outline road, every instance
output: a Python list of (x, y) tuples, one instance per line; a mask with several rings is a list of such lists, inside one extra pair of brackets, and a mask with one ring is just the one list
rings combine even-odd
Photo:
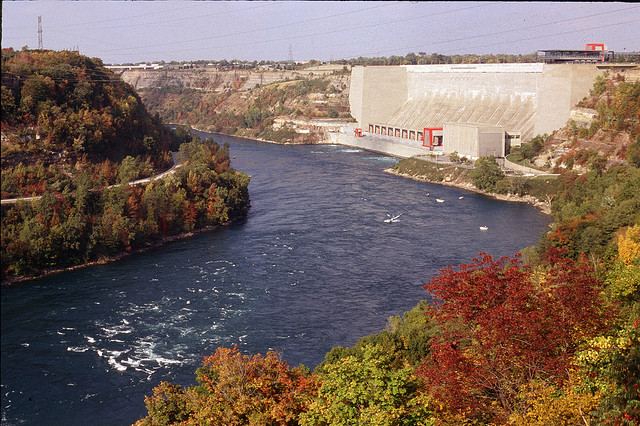
[[(183, 163), (178, 163), (176, 157), (178, 153), (172, 152), (172, 156), (174, 164), (172, 168), (166, 171), (156, 175), (146, 178), (136, 180), (128, 183), (129, 186), (133, 186), (150, 183), (152, 181), (160, 179), (170, 174), (173, 174), (178, 168), (182, 167)], [(8, 199), (1, 199), (1, 205), (10, 204), (14, 204), (21, 200), (27, 202), (31, 202), (37, 200), (41, 198), (41, 196), (37, 196), (33, 197), (24, 197)], [(117, 185), (112, 185), (106, 188), (112, 188), (123, 184)]]

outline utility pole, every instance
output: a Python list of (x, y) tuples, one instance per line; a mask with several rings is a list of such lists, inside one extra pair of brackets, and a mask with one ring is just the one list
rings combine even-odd
[(41, 16), (38, 16), (38, 49), (41, 50), (43, 49), (42, 27), (42, 21)]

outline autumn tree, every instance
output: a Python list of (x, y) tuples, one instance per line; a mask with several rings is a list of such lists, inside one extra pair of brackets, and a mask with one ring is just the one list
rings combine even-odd
[(154, 390), (154, 395), (145, 399), (148, 416), (137, 423), (141, 425), (173, 424), (276, 425), (297, 424), (298, 417), (315, 391), (317, 385), (313, 378), (304, 367), (290, 369), (287, 363), (279, 358), (277, 353), (270, 351), (263, 357), (259, 354), (252, 356), (242, 354), (236, 345), (232, 348), (218, 348), (213, 355), (205, 357), (202, 366), (196, 372), (199, 385), (187, 389), (164, 383)]
[(495, 259), (483, 253), (472, 264), (460, 265), (460, 270), (444, 269), (425, 286), (434, 299), (431, 314), (443, 330), (442, 338), (432, 339), (430, 356), (420, 369), (420, 373), (435, 396), (449, 406), (486, 420), (503, 421), (511, 414), (519, 411), (517, 396), (533, 379), (559, 385), (565, 381), (575, 353), (582, 341), (595, 335), (603, 329), (604, 316), (601, 296), (602, 286), (586, 262), (553, 257), (546, 268), (535, 272), (521, 262), (518, 257)]
[(584, 380), (584, 387), (603, 396), (597, 411), (597, 418), (604, 423), (621, 424), (640, 424), (640, 226), (634, 226), (620, 229), (616, 237), (617, 253), (606, 270), (606, 293), (609, 298), (620, 306), (620, 312), (613, 327), (607, 332), (591, 338), (577, 356), (577, 363), (581, 368), (580, 372)]

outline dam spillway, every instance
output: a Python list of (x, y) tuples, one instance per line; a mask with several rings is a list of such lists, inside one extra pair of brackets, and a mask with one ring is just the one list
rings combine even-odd
[(549, 133), (565, 125), (575, 104), (589, 93), (596, 76), (607, 70), (610, 66), (587, 64), (571, 64), (516, 63), (512, 64), (467, 64), (354, 67), (352, 71), (350, 93), (350, 112), (363, 130), (377, 133), (376, 126), (394, 130), (393, 137), (398, 132), (416, 140), (423, 136), (424, 128), (442, 128), (445, 123), (472, 123), (500, 127), (520, 142), (525, 142), (538, 134)]

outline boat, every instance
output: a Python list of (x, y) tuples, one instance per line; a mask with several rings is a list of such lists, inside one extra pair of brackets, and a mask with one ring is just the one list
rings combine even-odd
[(386, 223), (393, 223), (398, 222), (398, 218), (403, 214), (401, 212), (401, 214), (393, 216), (392, 216), (389, 214), (387, 214), (388, 218), (383, 221)]
[(428, 197), (431, 195), (428, 193), (426, 193), (425, 196)]
[(480, 226), (479, 229), (483, 231), (489, 230), (488, 229), (488, 227), (486, 226)]
[(439, 203), (443, 203), (445, 202), (444, 199), (440, 199), (438, 198), (435, 200)]
[(460, 196), (459, 198), (460, 200), (465, 198), (463, 197), (465, 196)]

